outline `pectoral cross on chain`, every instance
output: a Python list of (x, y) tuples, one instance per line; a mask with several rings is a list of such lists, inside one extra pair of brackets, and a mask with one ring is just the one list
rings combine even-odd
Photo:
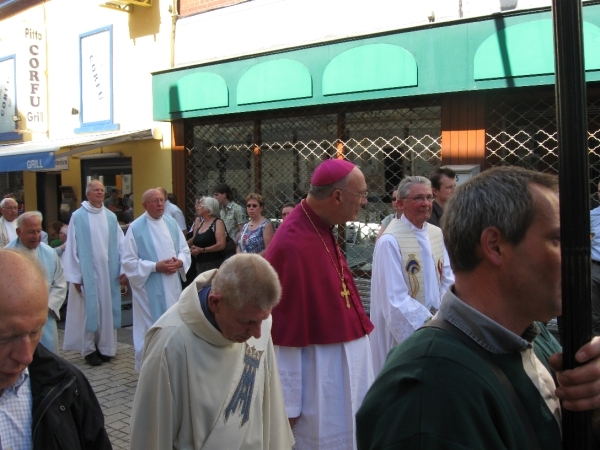
[(345, 282), (346, 281), (342, 281), (342, 290), (340, 293), (341, 296), (346, 299), (346, 304), (347, 308), (350, 308), (350, 301), (349, 303), (350, 292), (347, 288)]

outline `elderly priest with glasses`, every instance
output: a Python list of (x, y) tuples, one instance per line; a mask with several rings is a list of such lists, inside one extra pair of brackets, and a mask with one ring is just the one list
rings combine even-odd
[(402, 342), (434, 315), (440, 307), (442, 296), (454, 281), (454, 278), (440, 228), (426, 222), (431, 215), (433, 198), (430, 180), (420, 176), (410, 176), (403, 179), (398, 187), (397, 198), (403, 213), (401, 217), (392, 221), (376, 244), (373, 260), (371, 294), (371, 319), (376, 327), (371, 337), (375, 375), (379, 373), (391, 348)]

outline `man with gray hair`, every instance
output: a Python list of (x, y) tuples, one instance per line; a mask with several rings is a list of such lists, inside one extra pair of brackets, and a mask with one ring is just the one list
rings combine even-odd
[(132, 410), (130, 448), (143, 450), (181, 448), (283, 450), (292, 448), (294, 441), (287, 419), (271, 335), (271, 310), (280, 301), (281, 289), (277, 275), (266, 259), (254, 254), (238, 254), (225, 261), (220, 268), (205, 272), (184, 290), (179, 301), (162, 316), (147, 333), (142, 366)]
[(105, 186), (98, 180), (92, 180), (87, 186), (86, 191), (87, 201), (82, 202), (81, 207), (73, 213), (69, 224), (67, 245), (62, 256), (66, 278), (70, 284), (63, 350), (80, 351), (88, 364), (96, 366), (108, 361), (116, 354), (117, 344), (116, 329), (121, 327), (121, 294), (120, 283), (125, 283), (125, 275), (121, 273), (121, 258), (124, 236), (114, 213), (104, 207)]
[(0, 248), (4, 247), (17, 238), (16, 229), (16, 223), (15, 221), (18, 216), (18, 204), (13, 198), (5, 198), (0, 203), (0, 210), (2, 214), (0, 218)]
[(139, 373), (145, 334), (167, 309), (177, 302), (181, 293), (181, 280), (185, 281), (191, 261), (190, 251), (176, 221), (165, 214), (165, 203), (162, 193), (156, 189), (150, 189), (142, 195), (142, 205), (146, 212), (132, 223), (125, 238), (122, 262), (123, 270), (129, 280), (132, 291), (133, 311), (133, 336), (135, 351), (135, 368)]
[(425, 327), (392, 351), (357, 415), (358, 438), (362, 449), (524, 449), (558, 450), (563, 448), (561, 433), (561, 407), (575, 411), (598, 408), (600, 404), (600, 339), (595, 339), (579, 349), (575, 356), (579, 367), (563, 371), (559, 345), (542, 323), (561, 314), (561, 257), (558, 177), (515, 167), (499, 167), (484, 171), (458, 188), (448, 204), (442, 219), (444, 237), (456, 279), (454, 286), (446, 293), (437, 316)]
[(440, 307), (442, 297), (454, 280), (440, 228), (426, 222), (431, 215), (433, 198), (431, 184), (428, 178), (420, 176), (408, 176), (401, 181), (397, 190), (397, 201), (404, 214), (398, 219), (393, 219), (376, 245), (373, 259), (371, 293), (371, 319), (376, 327), (371, 336), (371, 342), (375, 374), (379, 373), (391, 348), (402, 342), (434, 315)]
[(67, 292), (67, 282), (65, 277), (61, 260), (55, 250), (41, 241), (42, 225), (42, 214), (38, 211), (30, 211), (23, 214), (16, 219), (16, 230), (18, 238), (9, 243), (5, 248), (12, 248), (29, 254), (40, 261), (45, 270), (45, 278), (49, 287), (48, 302), (48, 319), (42, 331), (41, 342), (47, 349), (58, 355), (59, 347), (56, 320), (60, 320), (60, 309), (65, 300)]

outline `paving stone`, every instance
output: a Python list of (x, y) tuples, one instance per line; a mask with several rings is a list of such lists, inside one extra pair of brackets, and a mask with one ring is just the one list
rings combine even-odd
[[(67, 360), (81, 370), (88, 379), (97, 397), (105, 417), (105, 426), (114, 450), (129, 449), (131, 410), (137, 385), (138, 375), (134, 369), (134, 346), (119, 341), (117, 349), (117, 354), (111, 361), (95, 367), (89, 366), (78, 352), (60, 352), (60, 356)], [(64, 330), (59, 330), (59, 339), (61, 348), (64, 334)]]
[(105, 423), (110, 425), (111, 424), (120, 420), (121, 420), (126, 417), (124, 414), (120, 413), (116, 413), (105, 417)]

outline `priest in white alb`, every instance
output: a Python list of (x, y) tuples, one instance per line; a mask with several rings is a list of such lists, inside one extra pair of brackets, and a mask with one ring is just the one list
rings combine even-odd
[(321, 163), (313, 173), (308, 197), (295, 207), (278, 229), (265, 255), (278, 273), (282, 286), (282, 301), (273, 311), (273, 337), (290, 425), (295, 429), (296, 449), (325, 450), (350, 450), (356, 448), (355, 425), (354, 417), (374, 377), (369, 336), (373, 326), (365, 312), (350, 269), (337, 243), (333, 227), (356, 219), (362, 207), (366, 205), (368, 193), (365, 178), (360, 169), (349, 161), (338, 159), (330, 159)]
[(68, 230), (68, 238), (62, 258), (66, 279), (70, 282), (63, 351), (80, 351), (88, 364), (96, 366), (108, 361), (115, 356), (117, 348), (116, 329), (121, 328), (121, 283), (125, 283), (125, 275), (121, 273), (121, 258), (124, 236), (114, 213), (104, 207), (105, 187), (99, 180), (93, 180), (87, 185), (86, 194), (88, 201), (84, 201), (79, 209), (72, 214)]
[(18, 204), (13, 198), (4, 198), (0, 203), (0, 210), (1, 214), (0, 221), (0, 248), (4, 247), (17, 238), (16, 229), (16, 220), (18, 216)]
[(400, 182), (397, 192), (397, 201), (403, 212), (401, 219), (393, 219), (375, 246), (372, 269), (371, 298), (371, 319), (376, 327), (371, 336), (374, 368), (376, 376), (381, 369), (391, 348), (402, 342), (434, 315), (440, 307), (442, 297), (446, 291), (454, 282), (454, 277), (444, 244), (441, 228), (426, 222), (431, 214), (433, 198), (430, 180), (421, 176), (408, 176)]
[(48, 245), (41, 241), (42, 231), (42, 214), (38, 211), (30, 211), (24, 213), (16, 219), (16, 231), (18, 237), (6, 246), (7, 250), (12, 248), (26, 253), (37, 259), (44, 268), (45, 277), (49, 287), (48, 298), (48, 319), (42, 330), (42, 335), (40, 342), (49, 350), (58, 355), (59, 347), (56, 319), (60, 319), (60, 309), (66, 299), (67, 285), (61, 260), (56, 251)]
[(176, 221), (165, 213), (165, 202), (163, 194), (158, 189), (150, 189), (142, 195), (142, 205), (146, 212), (131, 224), (125, 237), (124, 251), (122, 261), (123, 269), (129, 280), (132, 290), (133, 312), (133, 336), (135, 351), (135, 370), (140, 371), (145, 333), (178, 299), (182, 290), (181, 280), (185, 281), (191, 261), (190, 251)]

